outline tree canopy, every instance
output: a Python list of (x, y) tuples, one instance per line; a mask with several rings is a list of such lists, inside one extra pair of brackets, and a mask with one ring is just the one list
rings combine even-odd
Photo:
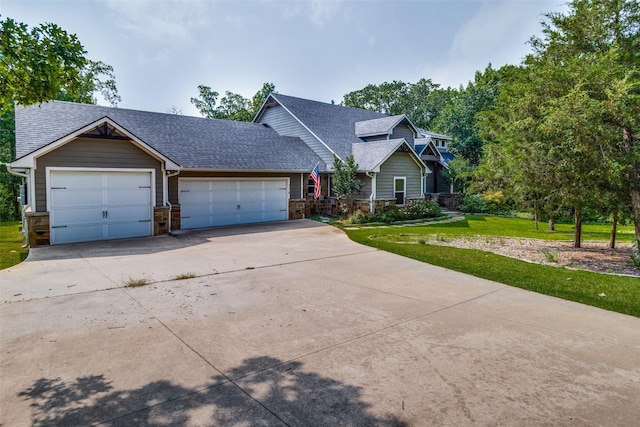
[(350, 92), (345, 95), (341, 104), (345, 106), (364, 109), (393, 115), (406, 114), (417, 127), (427, 130), (431, 130), (451, 97), (453, 90), (449, 88), (441, 89), (439, 84), (433, 83), (431, 79), (422, 79), (415, 83), (407, 83), (400, 81), (385, 82), (380, 84), (370, 84), (361, 89)]
[(199, 97), (191, 98), (190, 101), (199, 111), (204, 117), (209, 118), (248, 122), (252, 121), (254, 117), (270, 93), (275, 92), (275, 85), (272, 83), (264, 83), (261, 89), (255, 94), (251, 100), (243, 97), (242, 95), (227, 91), (218, 104), (219, 93), (207, 85), (198, 85)]

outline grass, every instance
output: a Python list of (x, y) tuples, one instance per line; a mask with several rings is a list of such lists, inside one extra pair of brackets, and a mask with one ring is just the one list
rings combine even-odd
[[(555, 224), (556, 231), (548, 231), (546, 223), (540, 222), (539, 230), (535, 230), (534, 222), (526, 219), (473, 215), (467, 215), (463, 221), (444, 223), (427, 223), (423, 225), (427, 227), (425, 233), (432, 234), (456, 236), (482, 236), (530, 238), (546, 240), (561, 240), (572, 241), (574, 232), (572, 224)], [(583, 225), (582, 240), (597, 240), (608, 241), (610, 237), (610, 225)], [(624, 242), (632, 242), (635, 236), (633, 226), (618, 226), (617, 241)], [(421, 227), (400, 228), (399, 233), (415, 233), (423, 229)], [(389, 233), (394, 233), (398, 228), (393, 228)]]
[(147, 278), (138, 278), (136, 279), (130, 278), (125, 282), (124, 283), (125, 287), (129, 287), (132, 288), (144, 286), (148, 284), (149, 282)]
[(194, 273), (184, 273), (172, 277), (171, 280), (177, 281), (195, 278), (198, 276)]
[[(601, 274), (592, 272), (535, 264), (483, 251), (425, 244), (413, 245), (402, 243), (402, 237), (395, 242), (393, 237), (408, 233), (428, 235), (436, 234), (440, 237), (472, 235), (532, 238), (555, 240), (571, 240), (573, 236), (571, 226), (557, 225), (555, 233), (544, 230), (536, 231), (532, 221), (512, 218), (469, 216), (466, 220), (456, 223), (436, 224), (413, 227), (354, 229), (344, 230), (353, 241), (428, 263), (516, 287), (638, 317), (640, 317), (640, 279), (636, 278)], [(583, 231), (583, 239), (588, 240), (609, 240), (608, 226), (586, 225)], [(619, 241), (631, 241), (633, 236), (631, 227), (622, 227)], [(627, 236), (627, 228), (632, 232)]]
[(0, 222), (0, 270), (5, 269), (18, 264), (27, 258), (28, 252), (28, 248), (22, 248), (23, 244), (23, 238), (20, 229), (20, 222)]

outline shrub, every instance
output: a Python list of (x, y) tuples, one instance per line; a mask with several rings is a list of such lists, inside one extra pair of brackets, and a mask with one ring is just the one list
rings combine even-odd
[(356, 210), (353, 214), (349, 215), (345, 221), (346, 224), (362, 224), (367, 223), (371, 221), (371, 217), (370, 215), (365, 213), (360, 210)]
[(376, 213), (373, 218), (377, 222), (389, 223), (405, 219), (405, 216), (402, 210), (396, 206), (392, 206), (384, 210)]
[(481, 195), (477, 194), (465, 194), (462, 205), (459, 208), (461, 211), (469, 213), (479, 213), (488, 212), (487, 204), (485, 200)]
[(414, 219), (433, 218), (437, 217), (442, 216), (442, 212), (440, 208), (436, 202), (430, 201), (419, 200), (403, 209), (406, 219)]

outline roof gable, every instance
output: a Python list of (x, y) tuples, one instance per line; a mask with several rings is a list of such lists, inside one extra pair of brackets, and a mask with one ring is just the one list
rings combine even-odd
[(367, 172), (379, 172), (382, 164), (397, 151), (403, 148), (412, 155), (417, 164), (430, 174), (430, 171), (411, 146), (404, 138), (399, 139), (385, 140), (378, 141), (354, 143), (352, 147), (352, 153), (360, 171)]
[[(274, 93), (270, 95), (268, 101), (276, 102), (283, 107), (302, 124), (320, 141), (339, 158), (343, 160), (351, 154), (352, 144), (362, 142), (355, 132), (355, 123), (360, 122), (391, 117), (386, 114), (299, 98)], [(263, 113), (269, 106), (269, 102), (265, 102), (260, 112), (256, 116), (254, 121), (258, 121)]]

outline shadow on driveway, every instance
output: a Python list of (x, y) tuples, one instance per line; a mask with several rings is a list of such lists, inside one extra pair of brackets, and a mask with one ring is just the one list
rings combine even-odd
[[(97, 424), (115, 426), (123, 425), (150, 426), (225, 425), (313, 425), (317, 426), (362, 425), (407, 426), (405, 422), (393, 416), (377, 417), (370, 413), (371, 405), (361, 400), (361, 388), (340, 382), (313, 372), (304, 371), (302, 362), (285, 362), (271, 357), (257, 357), (244, 360), (240, 365), (230, 370), (227, 376), (217, 375), (201, 388), (186, 388), (164, 380), (155, 381), (133, 390), (114, 390), (114, 386), (102, 374), (78, 378), (74, 381), (66, 381), (60, 378), (50, 379), (42, 378), (17, 395), (30, 402), (33, 426), (66, 425), (90, 425)], [(267, 366), (271, 369), (255, 370)]]

